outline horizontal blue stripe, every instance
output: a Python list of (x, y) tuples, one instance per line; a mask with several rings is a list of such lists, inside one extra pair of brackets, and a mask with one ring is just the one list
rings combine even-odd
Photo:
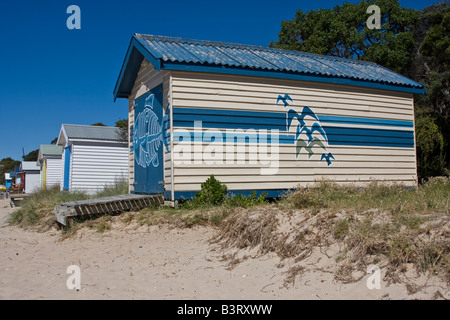
[[(174, 122), (174, 128), (179, 127), (194, 128), (195, 121), (201, 121), (201, 129), (214, 129), (219, 130), (223, 129), (262, 130), (278, 130), (282, 133), (278, 135), (279, 144), (295, 144), (295, 138), (293, 134), (283, 134), (286, 130), (286, 113), (276, 112), (247, 111), (237, 110), (207, 109), (195, 108), (173, 108)], [(366, 146), (397, 147), (414, 148), (414, 132), (411, 130), (401, 130), (389, 129), (367, 128), (336, 127), (329, 125), (322, 126), (327, 135), (329, 145), (345, 145)], [(409, 121), (332, 116), (319, 116), (319, 120), (325, 124), (335, 123), (338, 124), (358, 124), (378, 126), (397, 126), (400, 128), (413, 128), (413, 122)], [(268, 134), (268, 141), (259, 138), (258, 136), (252, 137), (249, 132), (239, 134), (232, 133), (236, 135), (235, 142), (255, 142), (271, 143), (270, 136)], [(193, 133), (190, 137), (191, 142), (195, 141), (212, 142), (210, 136), (198, 136)], [(174, 135), (174, 141), (180, 141), (180, 133)], [(222, 140), (226, 141), (226, 137), (222, 136)]]
[[(256, 134), (242, 133), (233, 133), (228, 135), (224, 132), (217, 133), (220, 135), (221, 139), (218, 141), (213, 133), (199, 132), (189, 132), (189, 136), (188, 138), (190, 142), (204, 142), (208, 143), (213, 142), (224, 142), (247, 143), (272, 143), (272, 139), (278, 139), (279, 144), (294, 144), (295, 137), (292, 135), (280, 135), (268, 134), (264, 137), (260, 135)], [(174, 142), (181, 142), (186, 140), (187, 136), (187, 132), (174, 132)]]
[[(256, 192), (256, 196), (258, 197), (263, 194), (267, 192), (266, 198), (277, 198), (291, 191), (294, 191), (294, 189), (272, 189), (268, 190), (228, 190), (227, 195), (231, 197), (241, 194), (245, 196), (250, 196), (252, 192)], [(175, 200), (186, 200), (194, 198), (196, 193), (200, 191), (200, 190), (196, 191), (175, 191), (174, 194)], [(171, 199), (171, 191), (165, 191), (164, 195), (166, 199)]]
[[(331, 127), (324, 127), (325, 132), (326, 130), (329, 145), (377, 146), (382, 147), (395, 147), (414, 148), (414, 133), (410, 131), (385, 130), (379, 129), (362, 129)], [(273, 139), (278, 139), (278, 144), (284, 144), (295, 145), (295, 135), (291, 134), (282, 134), (276, 135), (272, 134), (268, 134), (263, 137), (256, 135), (258, 134), (240, 133), (225, 134), (226, 132), (219, 132), (216, 140), (215, 134), (202, 132), (189, 132), (189, 137), (187, 137), (187, 132), (174, 132), (174, 142), (181, 142), (188, 138), (190, 142), (203, 142), (207, 143), (216, 142), (255, 143), (272, 143)]]
[(412, 121), (391, 120), (387, 119), (360, 118), (356, 117), (331, 116), (322, 115), (318, 115), (319, 121), (327, 123), (353, 124), (371, 125), (376, 126), (392, 126), (413, 128), (414, 125)]
[(328, 126), (322, 126), (330, 140), (334, 140), (330, 137), (337, 136), (342, 136), (363, 137), (364, 139), (372, 137), (388, 138), (405, 139), (413, 139), (414, 135), (413, 131), (397, 130), (380, 129), (364, 128), (348, 128)]
[[(238, 127), (243, 128), (265, 129), (270, 130), (274, 129), (285, 130), (286, 126), (286, 112), (271, 112), (253, 111), (231, 110), (216, 109), (196, 108), (180, 108), (178, 107), (173, 109), (174, 122), (174, 126), (185, 127), (185, 122), (201, 121), (205, 123), (219, 123), (224, 124), (224, 128), (234, 128)], [(317, 115), (320, 122), (346, 124), (360, 124), (378, 126), (393, 126), (413, 128), (413, 122), (409, 121), (382, 119), (321, 115)], [(240, 127), (241, 124), (246, 127)], [(227, 124), (233, 126), (225, 126)]]

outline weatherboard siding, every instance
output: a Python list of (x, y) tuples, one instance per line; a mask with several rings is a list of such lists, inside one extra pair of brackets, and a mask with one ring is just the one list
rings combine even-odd
[(45, 159), (46, 163), (46, 187), (50, 187), (52, 186), (59, 185), (61, 182), (62, 162), (61, 158), (47, 158)]
[(38, 191), (40, 188), (40, 171), (36, 170), (32, 170), (34, 171), (29, 171), (25, 172), (25, 193), (32, 193)]
[[(300, 113), (305, 106), (310, 107), (320, 119), (325, 119), (321, 123), (326, 132), (330, 132), (328, 151), (332, 153), (336, 160), (328, 167), (325, 161), (320, 161), (319, 149), (308, 161), (308, 156), (304, 153), (295, 158), (295, 145), (287, 141), (279, 144), (279, 170), (274, 175), (261, 175), (261, 168), (267, 167), (260, 163), (250, 164), (249, 150), (252, 146), (252, 142), (245, 143), (246, 155), (243, 163), (219, 164), (200, 162), (196, 163), (193, 157), (190, 162), (178, 154), (172, 154), (170, 161), (174, 162), (173, 180), (175, 192), (200, 190), (200, 185), (212, 173), (231, 190), (282, 189), (308, 185), (319, 179), (332, 179), (340, 183), (353, 183), (364, 185), (374, 180), (401, 183), (410, 186), (416, 185), (416, 165), (414, 141), (414, 119), (412, 94), (357, 87), (275, 79), (179, 72), (172, 71), (171, 80), (171, 97), (174, 110), (173, 123), (174, 147), (181, 143), (175, 138), (187, 131), (194, 132), (193, 120), (206, 120), (204, 130), (223, 132), (228, 128), (239, 128), (239, 123), (246, 134), (250, 128), (259, 129), (267, 127), (276, 122), (268, 120), (254, 121), (250, 112), (279, 113), (283, 118), (290, 107)], [(211, 143), (192, 138), (196, 150), (204, 153), (206, 148), (211, 148)], [(293, 101), (285, 110), (282, 102), (277, 103), (278, 94), (289, 94)], [(293, 143), (295, 135), (292, 125), (290, 133), (280, 129), (280, 135), (291, 136)], [(225, 119), (227, 111), (237, 117), (235, 121)], [(236, 142), (227, 145), (235, 150), (240, 144)], [(190, 109), (190, 114), (183, 112), (182, 108)], [(238, 116), (237, 111), (242, 111), (242, 117)], [(252, 147), (261, 146), (261, 142)], [(227, 159), (224, 151), (223, 159)]]
[(355, 87), (297, 81), (220, 75), (173, 72), (173, 103), (175, 107), (204, 108), (217, 108), (235, 110), (250, 110), (274, 112), (283, 112), (282, 103), (277, 108), (276, 101), (278, 94), (288, 93), (294, 101), (293, 106), (307, 106), (314, 107), (316, 114), (375, 118), (413, 121), (412, 100), (412, 94)]
[(104, 145), (72, 144), (72, 155), (70, 181), (70, 191), (85, 191), (91, 194), (102, 190), (105, 186), (112, 185), (116, 182), (121, 180), (128, 179), (128, 150), (119, 144), (105, 144)]

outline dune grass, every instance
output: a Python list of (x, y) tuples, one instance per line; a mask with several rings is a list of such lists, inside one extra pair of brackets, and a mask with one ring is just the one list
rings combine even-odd
[(375, 208), (381, 211), (385, 211), (403, 213), (413, 213), (423, 214), (438, 211), (442, 211), (448, 213), (450, 201), (450, 187), (449, 178), (445, 177), (438, 177), (429, 180), (418, 188), (406, 188), (401, 185), (387, 185), (376, 182), (372, 182), (368, 187), (360, 188), (353, 185), (347, 186), (341, 186), (333, 182), (327, 180), (319, 181), (311, 188), (301, 188), (290, 194), (286, 197), (285, 202), (296, 208), (317, 211), (323, 209), (331, 211), (347, 209), (347, 210), (362, 211)]
[[(92, 228), (99, 232), (105, 232), (111, 229), (114, 222), (120, 222), (120, 226), (132, 224), (139, 226), (167, 224), (181, 228), (205, 225), (216, 227), (218, 232), (213, 242), (220, 245), (225, 249), (233, 248), (240, 249), (258, 247), (260, 254), (275, 253), (282, 259), (293, 259), (298, 262), (306, 258), (317, 248), (326, 248), (338, 243), (341, 249), (336, 258), (337, 267), (336, 279), (343, 282), (352, 282), (365, 275), (365, 268), (370, 264), (383, 262), (387, 267), (387, 279), (395, 281), (408, 265), (413, 265), (418, 272), (428, 272), (442, 276), (450, 283), (450, 239), (449, 228), (450, 180), (447, 176), (432, 179), (417, 188), (405, 188), (400, 185), (386, 185), (374, 182), (369, 187), (340, 186), (330, 181), (318, 181), (312, 188), (300, 188), (277, 201), (270, 203), (254, 194), (248, 197), (238, 196), (226, 199), (219, 205), (203, 204), (196, 200), (183, 202), (178, 208), (158, 207), (146, 208), (137, 212), (126, 212), (114, 217), (105, 215), (77, 218), (71, 228), (63, 229), (64, 237), (68, 237), (82, 227)], [(54, 223), (53, 206), (63, 202), (127, 193), (127, 184), (107, 187), (103, 192), (92, 196), (82, 193), (61, 192), (55, 187), (32, 195), (25, 200), (22, 207), (14, 212), (9, 223), (24, 227), (33, 226), (40, 230), (46, 230)], [(300, 265), (294, 265), (287, 279), (295, 279), (296, 273), (304, 270)], [(288, 221), (296, 221), (288, 231), (284, 230), (282, 225)]]
[[(213, 241), (226, 249), (258, 248), (259, 254), (275, 253), (282, 259), (292, 259), (299, 262), (311, 255), (314, 250), (328, 250), (337, 244), (340, 249), (336, 256), (336, 279), (342, 282), (354, 282), (365, 276), (367, 265), (381, 263), (387, 269), (385, 281), (397, 281), (410, 264), (419, 273), (437, 274), (450, 283), (450, 250), (449, 223), (450, 183), (449, 178), (432, 178), (417, 189), (406, 189), (400, 185), (388, 186), (374, 183), (365, 189), (349, 186), (339, 186), (329, 181), (318, 181), (314, 187), (306, 189), (301, 188), (290, 194), (273, 206), (262, 209), (251, 208), (245, 212), (229, 215), (220, 226), (219, 236)], [(294, 263), (293, 273), (303, 270), (300, 265)], [(291, 273), (287, 278), (294, 279), (296, 275)]]
[(10, 216), (8, 221), (10, 225), (17, 225), (23, 227), (37, 227), (38, 230), (47, 230), (54, 222), (53, 208), (61, 203), (110, 196), (128, 193), (128, 182), (120, 180), (113, 184), (107, 186), (101, 191), (93, 195), (90, 195), (85, 192), (79, 191), (73, 191), (69, 192), (65, 191), (60, 191), (60, 187), (58, 185), (45, 189), (41, 189), (24, 199), (19, 209), (14, 211)]
[(61, 192), (59, 186), (54, 186), (45, 190), (43, 189), (31, 194), (22, 201), (20, 208), (12, 213), (8, 221), (10, 225), (17, 225), (23, 227), (37, 226), (39, 230), (44, 230), (49, 228), (54, 222), (54, 217), (52, 213), (55, 206), (61, 203), (66, 202), (89, 199), (89, 195), (84, 192)]

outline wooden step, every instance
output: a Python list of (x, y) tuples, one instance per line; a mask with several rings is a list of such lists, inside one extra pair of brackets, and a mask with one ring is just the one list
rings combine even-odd
[(62, 203), (59, 205), (55, 206), (54, 210), (55, 220), (66, 227), (69, 218), (77, 216), (96, 214), (115, 214), (126, 211), (137, 210), (151, 206), (158, 206), (164, 203), (164, 198), (162, 194), (147, 195), (128, 194), (77, 201)]

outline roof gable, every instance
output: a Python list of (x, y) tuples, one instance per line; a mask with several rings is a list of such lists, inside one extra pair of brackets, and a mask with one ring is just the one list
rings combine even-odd
[(37, 161), (38, 166), (45, 156), (62, 156), (62, 146), (56, 145), (40, 145)]
[(159, 36), (135, 34), (132, 39), (114, 91), (114, 98), (127, 98), (131, 91), (142, 61), (144, 57), (151, 63), (156, 70), (178, 70), (200, 72), (222, 73), (312, 81), (338, 83), (342, 84), (377, 88), (389, 90), (416, 93), (424, 93), (424, 86), (421, 84), (381, 66), (371, 62), (320, 55), (296, 51), (286, 50), (257, 46)]
[(60, 133), (57, 144), (62, 145), (67, 141), (78, 140), (100, 141), (109, 142), (118, 142), (120, 143), (125, 142), (121, 134), (121, 129), (116, 127), (94, 126), (85, 125), (81, 125), (63, 124)]

